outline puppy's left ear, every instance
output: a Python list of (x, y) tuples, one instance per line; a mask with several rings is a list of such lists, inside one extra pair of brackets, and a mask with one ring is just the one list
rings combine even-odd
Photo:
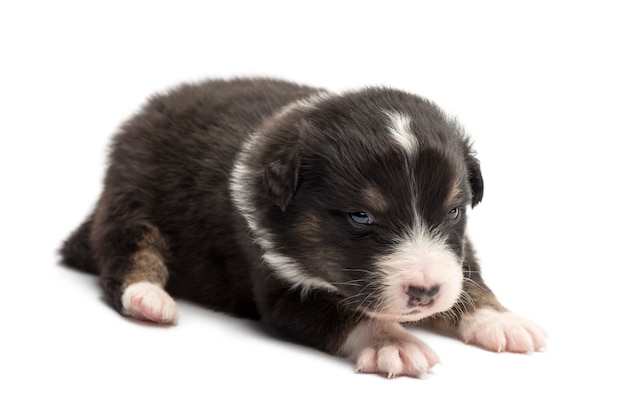
[(466, 162), (468, 169), (468, 173), (469, 181), (472, 192), (472, 207), (476, 206), (482, 199), (483, 195), (484, 187), (482, 175), (479, 162), (472, 152), (468, 152), (466, 155)]
[(289, 204), (298, 186), (298, 172), (300, 161), (296, 144), (290, 144), (280, 148), (276, 154), (274, 159), (266, 166), (263, 177), (263, 182), (270, 200), (280, 207), (280, 209), (284, 212)]

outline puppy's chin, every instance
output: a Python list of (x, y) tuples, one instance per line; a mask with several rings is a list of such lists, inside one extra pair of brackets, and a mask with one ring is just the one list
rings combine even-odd
[(395, 310), (381, 311), (365, 311), (365, 314), (371, 318), (387, 322), (397, 322), (401, 323), (408, 322), (416, 322), (438, 313), (446, 311), (452, 308), (460, 296), (461, 289), (460, 285), (458, 292), (452, 291), (458, 296), (454, 297), (452, 295), (445, 297), (445, 300), (437, 300), (430, 306), (426, 307), (408, 308), (404, 311)]

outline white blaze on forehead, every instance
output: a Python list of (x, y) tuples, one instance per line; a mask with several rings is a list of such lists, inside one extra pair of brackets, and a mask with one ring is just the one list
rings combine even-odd
[(390, 136), (410, 155), (418, 151), (418, 142), (416, 137), (411, 130), (410, 123), (411, 125), (411, 118), (404, 114), (396, 112), (387, 112), (390, 122), (389, 125)]

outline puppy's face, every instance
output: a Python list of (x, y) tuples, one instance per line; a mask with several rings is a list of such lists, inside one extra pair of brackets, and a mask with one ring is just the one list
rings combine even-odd
[(451, 308), (460, 296), (463, 277), (462, 268), (466, 209), (481, 200), (482, 181), (478, 164), (459, 128), (444, 117), (435, 106), (417, 97), (397, 92), (375, 89), (336, 97), (328, 96), (293, 105), (273, 119), (250, 143), (234, 170), (233, 188), (235, 200), (264, 251), (264, 259), (282, 279), (302, 289), (321, 288), (336, 292), (341, 297), (341, 303), (380, 319), (398, 321), (413, 321)]

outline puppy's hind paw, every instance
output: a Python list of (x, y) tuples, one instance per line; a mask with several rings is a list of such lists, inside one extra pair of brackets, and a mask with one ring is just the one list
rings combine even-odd
[(167, 292), (159, 285), (148, 282), (138, 282), (130, 285), (126, 288), (122, 296), (123, 313), (136, 319), (163, 324), (175, 324), (178, 318), (177, 307), (175, 302)]
[(418, 378), (426, 378), (429, 369), (439, 362), (437, 355), (425, 344), (404, 329), (398, 323), (378, 323), (373, 321), (360, 324), (352, 332), (343, 347), (343, 352), (356, 362), (356, 371), (360, 373), (378, 374), (390, 378), (401, 376), (406, 376)]
[(467, 343), (474, 344), (487, 350), (498, 352), (530, 353), (545, 350), (547, 341), (547, 334), (540, 326), (529, 320), (510, 312), (501, 312), (484, 308), (463, 317), (459, 325), (460, 338)]

